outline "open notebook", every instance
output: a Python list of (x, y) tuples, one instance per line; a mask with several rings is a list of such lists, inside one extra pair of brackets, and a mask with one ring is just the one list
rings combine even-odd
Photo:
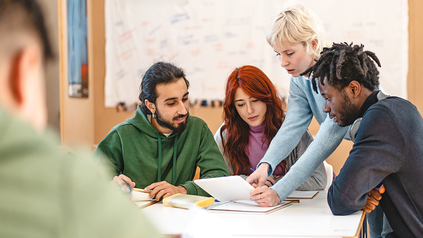
[(212, 205), (206, 208), (209, 210), (216, 211), (222, 211), (243, 212), (250, 212), (260, 214), (268, 214), (268, 213), (276, 211), (285, 207), (292, 205), (292, 201), (284, 201), (275, 206), (271, 207), (261, 207), (255, 202), (251, 200), (237, 200), (233, 201), (230, 201), (226, 202), (216, 203), (216, 205)]
[(220, 202), (208, 207), (207, 209), (217, 211), (251, 212), (265, 214), (275, 211), (288, 206), (292, 204), (292, 201), (283, 201), (277, 205), (273, 207), (261, 207), (255, 202), (250, 200), (250, 192), (253, 188), (249, 183), (245, 181), (242, 177), (234, 175), (234, 176), (200, 179), (194, 181), (194, 182)]

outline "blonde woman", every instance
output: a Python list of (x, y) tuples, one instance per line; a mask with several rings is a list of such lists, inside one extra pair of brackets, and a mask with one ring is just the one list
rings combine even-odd
[[(340, 127), (335, 123), (323, 112), (324, 98), (313, 91), (312, 84), (307, 75), (301, 77), (301, 74), (314, 64), (323, 48), (325, 40), (323, 24), (318, 17), (303, 5), (296, 5), (285, 9), (275, 18), (267, 37), (267, 41), (274, 50), (280, 61), (281, 66), (291, 75), (287, 114), (284, 122), (270, 144), (268, 149), (255, 171), (246, 180), (252, 184), (257, 184), (258, 188), (252, 191), (251, 198), (263, 206), (273, 206), (283, 200), (308, 178), (317, 168), (338, 146), (346, 134), (347, 128)], [(267, 178), (284, 157), (285, 159), (298, 143), (310, 124), (313, 117), (313, 115), (321, 126), (314, 140), (304, 153), (283, 178), (270, 188), (266, 186), (262, 187)]]

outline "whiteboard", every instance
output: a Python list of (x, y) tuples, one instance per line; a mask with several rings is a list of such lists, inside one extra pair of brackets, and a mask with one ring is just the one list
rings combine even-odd
[(281, 96), (288, 96), (289, 82), (290, 75), (279, 65), (278, 59), (266, 40), (266, 33), (273, 19), (286, 4), (303, 3), (314, 11), (324, 22), (327, 44), (334, 42), (351, 42), (364, 44), (366, 50), (374, 51), (381, 61), (380, 76), (381, 86), (389, 94), (407, 98), (408, 42), (408, 0), (351, 0), (347, 1), (331, 0), (300, 0), (296, 1), (270, 0), (105, 0), (106, 54), (105, 107), (115, 107), (119, 102), (132, 103), (138, 100), (142, 76), (151, 65), (159, 61), (171, 62), (184, 69), (190, 84), (190, 101), (199, 100), (220, 100), (224, 99), (225, 81), (234, 68), (244, 65), (253, 65), (263, 70), (276, 86)]

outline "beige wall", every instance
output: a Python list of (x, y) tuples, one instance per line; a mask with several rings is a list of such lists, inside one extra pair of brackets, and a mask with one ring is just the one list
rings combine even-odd
[(416, 106), (423, 115), (423, 80), (421, 80), (423, 73), (423, 6), (423, 1), (419, 0), (409, 0), (409, 61), (408, 84), (408, 99)]
[[(88, 0), (89, 34), (89, 79), (90, 95), (88, 99), (72, 99), (67, 96), (67, 74), (65, 65), (61, 64), (61, 80), (62, 84), (61, 89), (62, 135), (63, 144), (68, 144), (72, 142), (82, 142), (90, 145), (98, 143), (110, 130), (112, 127), (128, 118), (133, 116), (133, 112), (128, 112), (118, 113), (114, 108), (104, 108), (105, 48), (104, 9), (104, 0)], [(419, 79), (423, 72), (423, 43), (423, 1), (416, 0), (409, 0), (409, 60), (408, 93), (409, 100), (417, 106), (422, 113), (423, 111), (423, 93), (419, 92), (423, 90), (423, 81)], [(208, 123), (213, 134), (220, 125), (222, 121), (221, 114), (221, 109), (192, 108), (190, 114), (199, 116)], [(326, 160), (334, 166), (334, 171), (338, 173), (348, 155), (348, 153), (352, 146), (352, 142), (344, 141), (341, 146)], [(66, 49), (63, 48), (63, 39), (66, 39), (66, 31), (61, 31), (61, 59), (66, 60)], [(310, 125), (310, 130), (315, 133), (318, 129), (318, 125), (315, 121)], [(59, 0), (59, 8), (63, 8), (62, 0)]]

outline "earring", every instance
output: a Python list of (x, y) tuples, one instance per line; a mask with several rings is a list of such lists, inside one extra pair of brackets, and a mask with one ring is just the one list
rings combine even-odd
[(152, 117), (155, 118), (155, 114), (153, 113), (152, 112)]

